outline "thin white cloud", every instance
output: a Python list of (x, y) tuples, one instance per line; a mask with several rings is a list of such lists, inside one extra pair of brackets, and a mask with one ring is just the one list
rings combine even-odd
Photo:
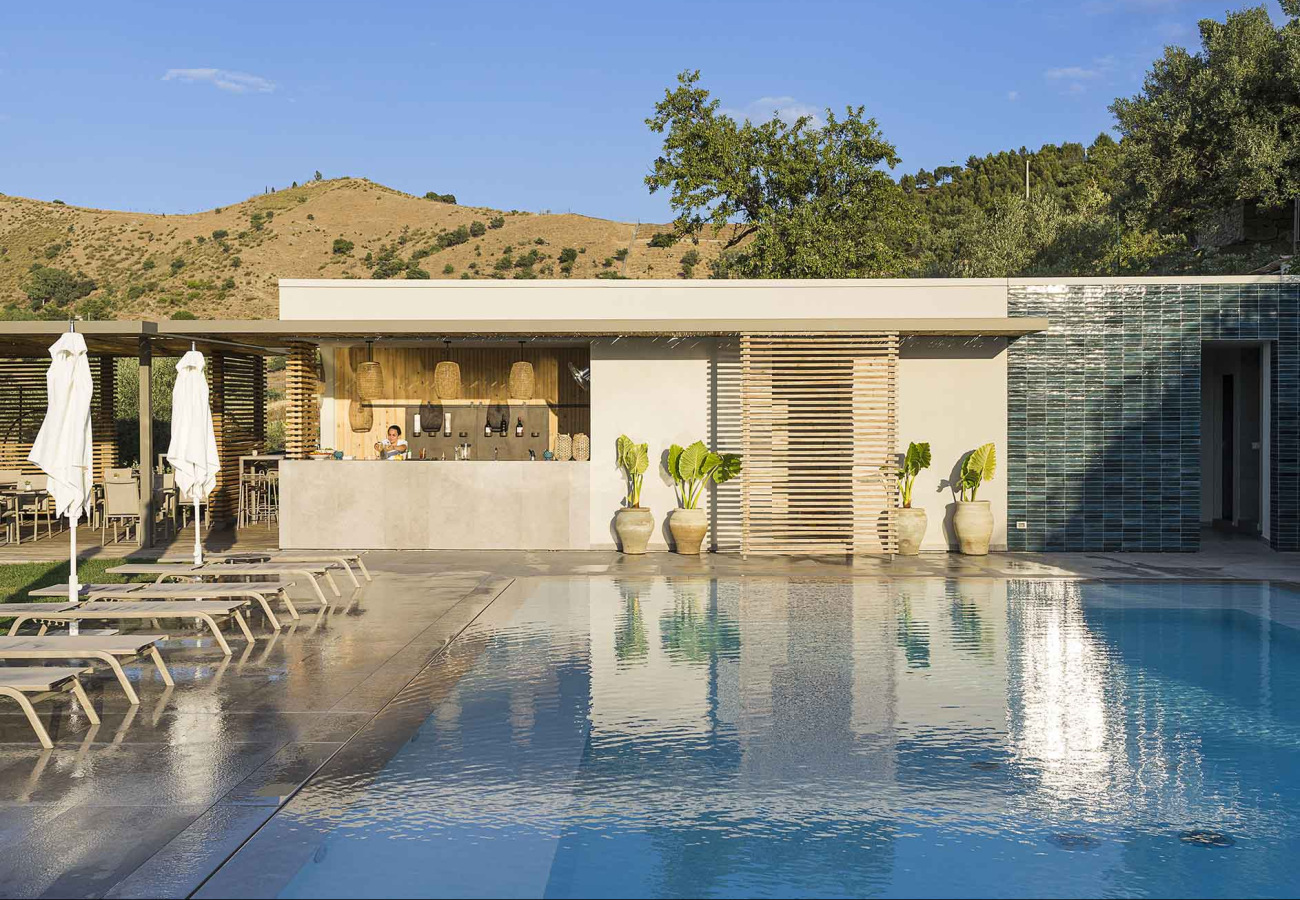
[(175, 68), (167, 70), (163, 77), (163, 81), (178, 81), (186, 83), (203, 83), (210, 84), (221, 90), (237, 94), (250, 93), (269, 93), (275, 90), (276, 84), (270, 80), (253, 74), (215, 68)]
[(1090, 84), (1107, 80), (1115, 73), (1118, 63), (1113, 55), (1093, 59), (1090, 65), (1073, 65), (1050, 68), (1044, 71), (1044, 79), (1053, 84), (1063, 93), (1069, 95), (1078, 95), (1086, 92)]
[(1017, 102), (1020, 98), (1020, 94), (1018, 90), (1012, 90), (1007, 92), (1006, 96), (1007, 100), (1011, 102)]
[(802, 116), (811, 117), (813, 127), (821, 127), (824, 123), (820, 108), (801, 102), (790, 96), (768, 96), (757, 99), (740, 109), (723, 109), (722, 112), (736, 119), (757, 122), (767, 121), (775, 117), (791, 125)]
[(1073, 81), (1085, 80), (1097, 78), (1101, 75), (1100, 70), (1076, 66), (1052, 68), (1045, 71), (1045, 77), (1050, 80), (1060, 81), (1064, 80)]

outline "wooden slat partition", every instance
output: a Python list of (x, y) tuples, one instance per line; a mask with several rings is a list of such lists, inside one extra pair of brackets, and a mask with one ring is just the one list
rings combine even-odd
[[(48, 357), (38, 358), (0, 358), (0, 469), (16, 469), (27, 475), (38, 474), (40, 470), (27, 459), (46, 413), (46, 375), (51, 362)], [(118, 466), (118, 449), (114, 419), (115, 381), (114, 358), (92, 356), (89, 360), (94, 386), (92, 402), (92, 429), (96, 480), (103, 481), (106, 469)]]
[(895, 462), (898, 335), (893, 333), (741, 334), (740, 339), (741, 441), (745, 467), (741, 481), (741, 548), (743, 553), (896, 553), (897, 543), (894, 513), (897, 503), (895, 480), (883, 473)]
[[(741, 363), (738, 339), (719, 339), (709, 363), (709, 394), (708, 398), (709, 446), (721, 453), (743, 453), (743, 417)], [(742, 549), (742, 479), (734, 479), (724, 484), (713, 486), (710, 499), (711, 529), (716, 551), (735, 552)]]
[[(522, 359), (532, 363), (535, 375), (534, 400), (550, 407), (551, 449), (555, 433), (590, 433), (590, 405), (588, 395), (580, 389), (569, 372), (569, 362), (582, 369), (589, 365), (590, 352), (588, 347), (519, 346), (513, 343), (484, 347), (453, 346), (449, 357), (461, 367), (461, 405), (503, 404), (509, 399), (507, 382), (511, 364)], [(356, 367), (367, 359), (367, 349), (362, 345), (342, 349), (336, 356), (334, 387), (335, 422), (334, 447), (358, 458), (373, 455), (373, 443), (383, 439), (388, 425), (402, 420), (397, 410), (408, 406), (438, 405), (433, 389), (433, 374), (437, 363), (447, 358), (447, 352), (440, 343), (422, 347), (374, 345), (372, 355), (383, 371), (384, 395), (371, 403), (375, 413), (369, 432), (352, 432), (349, 423), (348, 408), (355, 389)], [(481, 431), (482, 419), (477, 419), (470, 431)]]
[(215, 491), (209, 498), (210, 514), (214, 522), (232, 519), (237, 514), (239, 469), (239, 457), (260, 452), (265, 442), (265, 435), (257, 429), (265, 423), (264, 359), (260, 357), (215, 353), (209, 360), (208, 368), (214, 429), (221, 466)]
[(304, 343), (292, 343), (286, 362), (286, 400), (285, 446), (287, 457), (294, 459), (304, 459), (319, 443), (319, 405), (316, 369), (317, 348), (313, 345)]

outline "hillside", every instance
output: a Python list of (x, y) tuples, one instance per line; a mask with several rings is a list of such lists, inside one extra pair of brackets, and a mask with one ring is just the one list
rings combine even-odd
[[(403, 193), (361, 178), (317, 181), (253, 197), (241, 203), (187, 216), (114, 212), (0, 195), (0, 309), (5, 317), (66, 316), (70, 307), (87, 318), (275, 318), (278, 278), (479, 278), (706, 277), (722, 242), (702, 239), (699, 246), (650, 247), (653, 234), (670, 231), (669, 225), (635, 225), (570, 214), (537, 214), (460, 206)], [(694, 249), (699, 261), (683, 267), (682, 258)]]

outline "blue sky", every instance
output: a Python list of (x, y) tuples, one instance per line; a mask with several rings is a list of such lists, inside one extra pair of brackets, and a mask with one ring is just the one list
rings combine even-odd
[(968, 155), (1064, 140), (1088, 141), (1112, 123), (1106, 107), (1114, 97), (1135, 92), (1150, 61), (1169, 43), (1196, 45), (1196, 21), (1240, 4), (1168, 0), (882, 3), (860, 0), (657, 2), (640, 4), (473, 2), (219, 2), (174, 4), (101, 2), (7, 3), (0, 26), (0, 192), (116, 209), (183, 213), (230, 203), (313, 174), (364, 176), (410, 192), (452, 192), (465, 204), (576, 212), (624, 220), (663, 221), (670, 217), (664, 195), (649, 196), (641, 181), (660, 143), (642, 122), (680, 69), (701, 68), (704, 84), (731, 110), (763, 117), (773, 108), (794, 112), (863, 103), (899, 149), (906, 171), (964, 160)]

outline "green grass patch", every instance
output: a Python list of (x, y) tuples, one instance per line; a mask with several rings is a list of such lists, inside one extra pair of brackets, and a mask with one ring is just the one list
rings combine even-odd
[[(56, 598), (30, 598), (30, 591), (49, 586), (68, 583), (69, 563), (65, 560), (61, 562), (41, 562), (0, 565), (0, 599), (4, 602), (28, 602), (33, 600), (47, 602)], [(80, 561), (78, 569), (79, 583), (123, 583), (127, 580), (121, 576), (107, 574), (106, 570), (122, 564), (126, 561), (124, 557), (98, 557)]]

